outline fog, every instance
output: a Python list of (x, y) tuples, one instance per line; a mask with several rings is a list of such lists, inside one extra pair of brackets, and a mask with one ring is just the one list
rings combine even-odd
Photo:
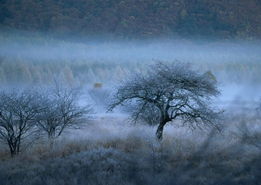
[(94, 60), (97, 62), (102, 61), (125, 62), (148, 62), (152, 60), (160, 60), (169, 61), (178, 60), (186, 62), (206, 62), (211, 63), (216, 62), (220, 63), (225, 62), (242, 62), (244, 63), (251, 62), (255, 63), (260, 61), (261, 51), (261, 41), (223, 40), (208, 40), (168, 39), (157, 40), (131, 41), (105, 41), (96, 41), (88, 39), (81, 39), (84, 41), (74, 41), (62, 40), (46, 37), (14, 37), (8, 35), (6, 38), (1, 38), (0, 48), (1, 56), (8, 57), (19, 57), (34, 60)]
[[(203, 73), (210, 70), (218, 82), (218, 87), (221, 93), (214, 101), (215, 106), (227, 112), (233, 112), (245, 109), (255, 109), (260, 103), (261, 78), (260, 74), (261, 70), (261, 41), (245, 40), (235, 40), (163, 39), (141, 40), (130, 41), (126, 40), (98, 40), (83, 38), (63, 40), (41, 35), (29, 34), (5, 34), (0, 36), (0, 84), (2, 89), (18, 87), (21, 89), (41, 87), (52, 84), (57, 79), (64, 85), (80, 89), (82, 95), (79, 104), (84, 105), (88, 104), (93, 106), (96, 120), (109, 115), (116, 117), (128, 117), (127, 113), (119, 109), (115, 112), (108, 114), (107, 109), (111, 96), (120, 82), (135, 73), (146, 73), (148, 66), (159, 61), (168, 63), (171, 62), (179, 62), (190, 63), (197, 70)], [(101, 84), (97, 89), (95, 83)]]
[[(18, 85), (26, 84), (30, 77), (30, 85), (33, 80), (35, 71), (47, 68), (41, 64), (53, 66), (58, 64), (49, 75), (59, 75), (65, 66), (72, 72), (73, 83), (80, 82), (85, 89), (93, 89), (92, 84), (98, 82), (103, 83), (103, 91), (111, 91), (114, 85), (128, 75), (138, 71), (145, 72), (148, 65), (156, 61), (171, 62), (176, 61), (190, 63), (197, 69), (203, 72), (210, 71), (215, 75), (218, 81), (221, 92), (221, 96), (217, 100), (217, 104), (226, 107), (237, 98), (242, 102), (258, 102), (260, 98), (261, 80), (260, 76), (261, 68), (261, 41), (227, 40), (206, 40), (172, 39), (159, 39), (139, 41), (121, 41), (101, 40), (97, 41), (90, 39), (65, 40), (57, 39), (46, 36), (35, 36), (6, 34), (0, 38), (0, 50), (2, 74), (0, 68), (0, 76), (5, 80), (5, 84), (11, 85), (13, 77)], [(27, 71), (32, 73), (27, 77), (15, 76), (20, 74), (21, 72), (13, 66), (9, 67), (12, 63), (20, 65), (31, 63)], [(41, 77), (42, 81), (37, 82), (36, 85), (52, 80)], [(40, 70), (42, 76), (46, 75), (46, 72)], [(13, 69), (8, 73), (5, 69)], [(79, 70), (82, 66), (87, 66), (83, 69)], [(34, 68), (30, 67), (33, 63)], [(89, 99), (89, 101), (96, 102)]]

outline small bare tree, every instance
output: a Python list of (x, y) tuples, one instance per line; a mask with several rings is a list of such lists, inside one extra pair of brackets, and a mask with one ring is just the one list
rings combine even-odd
[(157, 139), (162, 139), (163, 129), (166, 124), (176, 119), (179, 119), (192, 128), (205, 126), (205, 125), (217, 127), (216, 120), (218, 117), (219, 113), (214, 111), (214, 110), (210, 105), (211, 101), (211, 97), (219, 94), (216, 85), (216, 81), (211, 78), (207, 73), (202, 74), (194, 70), (187, 64), (176, 63), (174, 64), (169, 64), (157, 63), (148, 70), (146, 74), (137, 74), (121, 84), (117, 91), (109, 108), (111, 110), (120, 105), (132, 104), (135, 108), (132, 112), (132, 116), (135, 121), (138, 119), (142, 118), (146, 120), (154, 121), (158, 126), (156, 133)]
[(0, 95), (0, 140), (7, 144), (9, 147), (11, 156), (17, 155), (20, 151), (22, 141), (26, 138), (33, 135), (32, 134), (34, 131), (34, 123), (36, 116), (40, 110), (38, 104), (39, 96), (35, 93), (27, 91), (19, 92), (1, 92)]
[(50, 91), (47, 93), (42, 94), (42, 111), (38, 114), (37, 119), (37, 124), (40, 131), (47, 133), (49, 139), (52, 145), (55, 138), (59, 137), (63, 132), (67, 128), (72, 127), (76, 127), (85, 121), (87, 117), (91, 110), (88, 106), (82, 107), (77, 104), (77, 93), (73, 90), (68, 89), (64, 88), (61, 88), (57, 86), (54, 91)]

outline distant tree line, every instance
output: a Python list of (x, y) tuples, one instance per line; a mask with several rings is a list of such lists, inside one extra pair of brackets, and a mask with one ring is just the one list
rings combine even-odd
[[(57, 60), (47, 61), (43, 60), (36, 61), (24, 59), (9, 59), (4, 57), (0, 58), (0, 84), (10, 84), (14, 83), (19, 84), (27, 83), (28, 84), (47, 84), (51, 82), (54, 77), (58, 77), (68, 85), (73, 86), (91, 84), (98, 82), (102, 82), (104, 83), (122, 79), (128, 74), (142, 70), (146, 70), (146, 62), (138, 64), (134, 62), (124, 63), (110, 62), (106, 62), (67, 60)], [(204, 69), (209, 70), (216, 73), (219, 80), (226, 82), (227, 78), (234, 82), (250, 81), (261, 82), (260, 72), (261, 63), (240, 63), (236, 61), (227, 63), (202, 63), (197, 60), (197, 65)]]
[(231, 1), (223, 0), (219, 1), (213, 0), (76, 0), (12, 0), (0, 0), (0, 26), (3, 28), (9, 28), (19, 30), (39, 31), (56, 34), (60, 36), (91, 35), (107, 36), (125, 38), (143, 38), (171, 36), (203, 36), (227, 38), (236, 37), (246, 38), (261, 37), (261, 4), (259, 0), (243, 0)]
[(115, 80), (122, 78), (128, 71), (132, 70), (136, 70), (135, 64), (127, 70), (126, 66), (115, 64), (109, 63), (107, 64), (102, 62), (98, 63), (86, 61), (68, 61), (64, 60), (46, 61), (29, 61), (26, 59), (8, 59), (0, 57), (0, 84), (8, 84), (12, 83), (25, 84), (23, 83), (32, 84), (50, 84), (53, 78), (58, 78), (70, 86), (85, 85), (89, 83), (102, 82), (108, 79)]

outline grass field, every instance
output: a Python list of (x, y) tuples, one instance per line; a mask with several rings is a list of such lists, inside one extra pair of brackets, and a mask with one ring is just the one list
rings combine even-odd
[(48, 184), (53, 185), (72, 184), (156, 184), (176, 185), (185, 184), (256, 184), (260, 184), (261, 149), (260, 136), (260, 120), (254, 117), (250, 118), (240, 117), (236, 115), (228, 117), (224, 120), (225, 127), (222, 133), (216, 132), (197, 130), (193, 131), (188, 131), (183, 127), (179, 127), (177, 123), (167, 126), (163, 142), (158, 142), (154, 137), (155, 128), (144, 125), (133, 125), (129, 123), (125, 116), (103, 115), (93, 120), (80, 130), (73, 130), (66, 133), (55, 143), (55, 147), (51, 148), (44, 140), (40, 140), (18, 156), (12, 159), (10, 158), (7, 150), (1, 147), (0, 176), (1, 184), (13, 184), (17, 185), (28, 184)]

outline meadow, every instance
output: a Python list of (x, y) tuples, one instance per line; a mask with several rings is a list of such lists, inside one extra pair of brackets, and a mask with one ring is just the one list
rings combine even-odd
[[(33, 143), (25, 142), (19, 155), (10, 158), (8, 147), (0, 142), (0, 184), (7, 185), (40, 185), (44, 184), (53, 185), (95, 184), (106, 185), (130, 185), (134, 184), (141, 185), (195, 185), (235, 185), (239, 184), (258, 185), (261, 181), (261, 128), (260, 88), (261, 76), (260, 45), (256, 42), (213, 42), (209, 43), (204, 41), (174, 41), (128, 42), (95, 42), (87, 39), (81, 42), (61, 41), (50, 38), (17, 36), (1, 35), (0, 50), (0, 82), (2, 90), (17, 87), (26, 88), (51, 85), (53, 81), (58, 79), (67, 86), (80, 89), (81, 95), (80, 104), (90, 104), (94, 110), (89, 120), (79, 129), (67, 129), (51, 147), (45, 135), (39, 138)], [(201, 129), (190, 130), (177, 120), (167, 126), (163, 141), (158, 141), (155, 137), (156, 126), (149, 126), (142, 122), (134, 124), (129, 120), (128, 112), (124, 108), (108, 113), (107, 108), (111, 96), (120, 81), (135, 73), (146, 73), (148, 65), (152, 65), (155, 61), (172, 62), (190, 62), (195, 69), (205, 71), (210, 71), (216, 79), (221, 90), (221, 94), (215, 102), (217, 107), (221, 108), (224, 112), (221, 131), (209, 129)]]

